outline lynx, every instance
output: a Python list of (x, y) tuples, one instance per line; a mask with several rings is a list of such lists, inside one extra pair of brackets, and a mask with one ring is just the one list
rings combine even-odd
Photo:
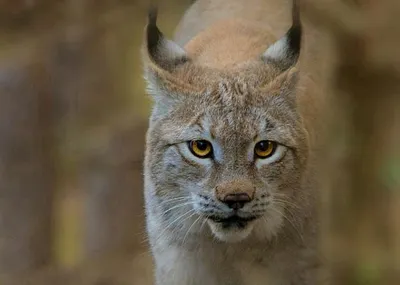
[[(290, 10), (283, 0), (198, 0), (188, 9), (179, 26), (174, 41), (166, 38), (157, 26), (157, 9), (150, 9), (143, 52), (148, 92), (154, 100), (147, 136), (145, 164), (145, 197), (148, 236), (155, 263), (156, 285), (312, 285), (317, 283), (317, 271), (322, 265), (317, 249), (318, 227), (316, 170), (314, 164), (316, 137), (315, 87), (311, 92), (312, 77), (302, 72), (303, 31), (298, 4), (294, 2), (290, 17)], [(291, 24), (287, 25), (286, 17), (291, 19)]]

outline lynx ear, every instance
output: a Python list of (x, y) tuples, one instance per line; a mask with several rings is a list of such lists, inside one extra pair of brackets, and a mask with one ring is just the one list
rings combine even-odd
[(300, 18), (300, 13), (299, 9), (298, 0), (293, 0), (292, 13), (292, 26), (285, 35), (285, 36), (280, 39), (269, 47), (262, 56), (263, 60), (269, 63), (276, 65), (281, 71), (285, 71), (296, 64), (300, 54), (302, 32), (302, 28)]
[(157, 25), (157, 18), (158, 12), (157, 8), (153, 7), (149, 9), (148, 18), (148, 22), (146, 27), (145, 38), (145, 51), (147, 54), (147, 56), (155, 66), (166, 71), (171, 71), (174, 67), (187, 61), (188, 59), (184, 50), (184, 49), (174, 42), (166, 38), (158, 28)]
[(182, 72), (178, 73), (178, 68), (188, 62), (189, 60), (184, 49), (174, 42), (166, 38), (157, 27), (157, 8), (150, 8), (148, 15), (148, 22), (145, 31), (145, 36), (143, 48), (144, 66), (144, 75), (147, 82), (147, 91), (152, 97), (155, 103), (153, 110), (153, 117), (159, 117), (168, 113), (177, 104), (185, 99), (185, 95), (193, 93), (195, 91), (191, 85), (181, 77)]

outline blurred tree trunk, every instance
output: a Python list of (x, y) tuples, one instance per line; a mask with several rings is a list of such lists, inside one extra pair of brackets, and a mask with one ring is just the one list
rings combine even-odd
[(54, 82), (50, 68), (48, 55), (51, 51), (50, 32), (38, 33), (45, 23), (52, 30), (59, 15), (57, 7), (62, 1), (38, 0), (24, 0), (8, 1), (0, 1), (0, 178), (0, 275), (10, 277), (41, 268), (52, 262), (53, 207), (54, 189), (56, 185), (55, 157), (56, 153), (54, 112)]
[[(55, 183), (55, 167), (59, 175), (57, 179), (65, 189), (76, 187), (86, 194), (85, 217), (78, 217), (84, 221), (84, 236), (75, 242), (84, 243), (86, 254), (103, 252), (132, 243), (138, 239), (142, 212), (141, 169), (145, 123), (133, 114), (129, 118), (130, 122), (115, 122), (118, 112), (125, 113), (131, 85), (128, 56), (132, 51), (132, 41), (137, 40), (132, 33), (136, 10), (133, 1), (91, 1), (71, 0), (67, 1), (18, 1), (1, 3), (1, 22), (5, 24), (1, 30), (1, 39), (18, 52), (6, 53), (2, 49), (2, 57), (8, 57), (8, 62), (1, 61), (0, 79), (0, 274), (32, 270), (51, 262), (52, 248), (52, 211)], [(103, 141), (110, 142), (111, 146), (103, 145), (105, 149), (98, 149), (98, 141), (89, 139), (88, 133), (102, 137)], [(78, 150), (85, 149), (85, 153)]]
[(55, 185), (53, 131), (53, 111), (51, 76), (44, 64), (42, 53), (37, 50), (26, 52), (13, 52), (8, 59), (0, 61), (0, 206), (0, 274), (17, 274), (27, 270), (36, 269), (49, 263), (51, 258), (52, 210), (52, 198)]
[(106, 253), (112, 250), (139, 250), (144, 244), (144, 226), (142, 176), (142, 159), (144, 151), (144, 136), (147, 124), (139, 119), (135, 127), (131, 123), (124, 126), (115, 126), (114, 130), (107, 135), (102, 142), (97, 142), (97, 147), (85, 155), (85, 159), (80, 166), (79, 176), (82, 187), (86, 192), (85, 203), (85, 250), (88, 256), (93, 257), (100, 253)]
[[(137, 78), (130, 78), (129, 67), (133, 63), (128, 60), (132, 51), (133, 41), (139, 39), (133, 37), (132, 28), (137, 21), (138, 14), (132, 1), (116, 1), (102, 1), (100, 7), (98, 2), (74, 0), (69, 2), (66, 14), (67, 23), (58, 44), (54, 67), (58, 81), (58, 96), (61, 109), (59, 113), (63, 131), (59, 132), (59, 138), (65, 151), (65, 160), (72, 160), (72, 174), (77, 183), (73, 186), (83, 193), (82, 215), (83, 235), (83, 256), (87, 258), (104, 254), (116, 249), (131, 247), (138, 239), (142, 223), (142, 183), (141, 174), (145, 129), (146, 124), (139, 115), (132, 111), (132, 106), (126, 107), (132, 92), (130, 88), (131, 82)], [(133, 114), (126, 115), (127, 110)]]
[[(144, 7), (148, 1), (120, 0), (8, 0), (0, 2), (0, 58), (8, 58), (0, 61), (0, 284), (125, 284), (133, 271), (137, 276), (139, 271), (132, 270), (131, 253), (142, 248), (144, 226), (142, 179), (142, 165), (145, 132), (147, 123), (143, 118), (147, 111), (140, 98), (144, 95), (139, 51), (145, 19)], [(135, 259), (151, 276), (150, 259), (141, 256)], [(52, 257), (52, 248), (57, 245), (56, 260)], [(67, 204), (77, 202), (64, 213)], [(35, 270), (51, 263), (45, 270)], [(99, 263), (91, 262), (95, 256)], [(170, 10), (178, 15), (172, 6)], [(3, 274), (11, 278), (3, 279)]]
[(330, 115), (330, 134), (327, 142), (329, 167), (326, 171), (328, 184), (325, 188), (328, 202), (326, 221), (322, 222), (326, 225), (323, 243), (330, 262), (333, 284), (354, 285), (358, 284), (397, 285), (400, 281), (399, 221), (398, 208), (400, 204), (400, 159), (399, 155), (400, 137), (398, 130), (400, 119), (399, 113), (400, 99), (400, 28), (398, 16), (400, 12), (400, 2), (386, 0), (384, 1), (365, 1), (358, 5), (355, 1), (339, 1), (335, 3), (326, 1), (306, 1), (305, 10), (318, 26), (324, 27), (333, 37), (338, 54), (331, 90), (334, 100), (331, 105), (333, 111)]

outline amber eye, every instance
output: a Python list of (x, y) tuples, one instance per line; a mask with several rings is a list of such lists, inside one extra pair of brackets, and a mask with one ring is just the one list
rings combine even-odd
[(259, 158), (264, 159), (269, 157), (272, 156), (276, 149), (277, 144), (274, 142), (266, 140), (265, 140), (258, 142), (255, 146), (255, 147), (254, 151), (257, 158)]
[(192, 153), (196, 156), (200, 158), (207, 158), (211, 156), (212, 154), (212, 147), (211, 143), (205, 140), (194, 140), (189, 142), (189, 148)]

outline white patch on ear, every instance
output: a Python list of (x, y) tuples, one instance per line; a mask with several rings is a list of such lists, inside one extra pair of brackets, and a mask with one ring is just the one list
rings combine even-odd
[(165, 69), (165, 71), (171, 71), (175, 66), (175, 64), (178, 64), (177, 60), (183, 60), (186, 58), (186, 54), (183, 48), (171, 40), (167, 39), (157, 26), (157, 9), (150, 9), (148, 17), (148, 23), (146, 29), (146, 47), (148, 54), (155, 64), (162, 69)]
[(269, 60), (276, 63), (280, 66), (280, 69), (285, 70), (292, 66), (296, 64), (300, 54), (302, 33), (302, 27), (300, 19), (300, 12), (298, 0), (293, 0), (292, 4), (292, 25), (285, 35), (269, 47), (263, 55), (263, 59)]
[(264, 52), (263, 57), (263, 58), (270, 59), (274, 61), (281, 61), (286, 59), (289, 55), (289, 47), (288, 40), (286, 36), (284, 36), (273, 44)]
[(144, 77), (147, 82), (147, 93), (151, 95), (154, 100), (155, 104), (152, 114), (153, 118), (162, 116), (168, 113), (176, 102), (179, 100), (177, 94), (170, 93), (168, 89), (168, 83), (171, 83), (169, 79), (177, 66), (186, 62), (187, 60), (185, 50), (174, 42), (166, 38), (157, 26), (157, 7), (151, 7), (148, 14), (148, 23), (146, 29), (146, 42), (144, 51), (146, 59), (150, 59), (151, 63), (150, 65), (148, 60), (145, 60), (144, 73)]
[(186, 53), (184, 49), (177, 44), (171, 40), (164, 38), (163, 37), (162, 41), (159, 46), (159, 51), (162, 56), (164, 56), (169, 59), (176, 58), (181, 58), (186, 56)]

